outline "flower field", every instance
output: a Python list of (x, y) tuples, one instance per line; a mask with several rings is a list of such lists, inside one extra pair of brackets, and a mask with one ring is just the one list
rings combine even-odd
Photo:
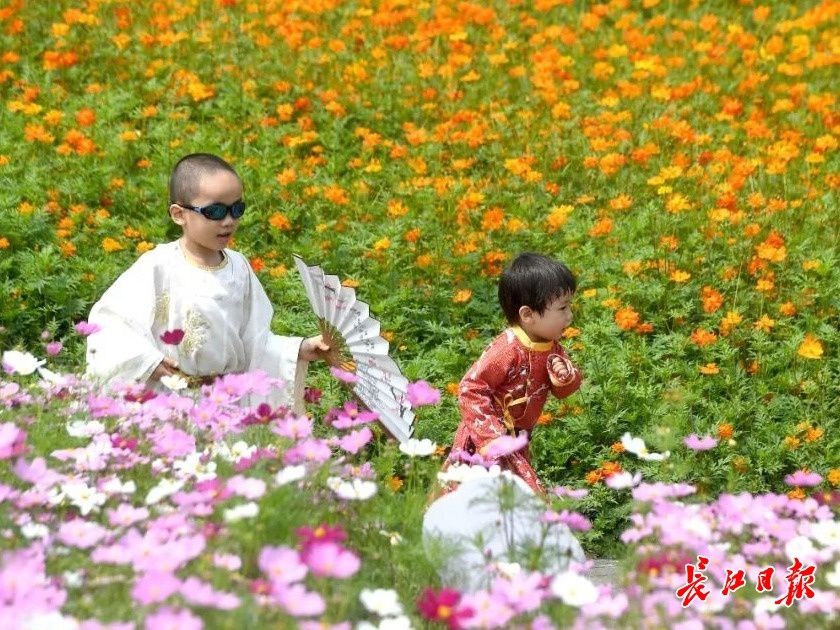
[[(477, 2), (206, 0), (0, 2), (0, 295), (0, 402), (0, 627), (243, 628), (567, 627), (730, 628), (834, 627), (840, 603), (840, 435), (838, 134), (837, 64), (840, 59), (840, 2), (715, 2), (520, 0)], [(178, 157), (199, 150), (223, 155), (243, 177), (247, 208), (232, 248), (245, 253), (275, 306), (274, 332), (312, 336), (316, 323), (292, 263), (293, 252), (339, 276), (370, 306), (406, 376), (440, 391), (440, 402), (417, 408), (416, 439), (401, 451), (358, 409), (323, 365), (310, 368), (309, 419), (235, 405), (247, 390), (269, 386), (256, 375), (231, 377), (211, 388), (149, 398), (138, 388), (102, 392), (81, 381), (89, 307), (138, 255), (180, 234), (167, 216), (167, 178)], [(520, 251), (538, 251), (565, 261), (576, 275), (575, 318), (562, 343), (585, 376), (579, 393), (548, 404), (530, 443), (535, 467), (552, 493), (543, 523), (566, 522), (591, 556), (621, 560), (615, 584), (595, 585), (582, 565), (560, 575), (544, 574), (537, 556), (512, 565), (488, 563), (487, 590), (465, 594), (441, 582), (421, 543), (421, 516), (459, 420), (454, 391), (464, 372), (505, 324), (495, 296), (498, 274)], [(680, 587), (702, 572), (711, 595), (681, 605)]]

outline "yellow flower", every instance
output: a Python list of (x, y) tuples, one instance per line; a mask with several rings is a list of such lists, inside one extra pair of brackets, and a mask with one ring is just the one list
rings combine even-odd
[(155, 248), (155, 244), (145, 241), (140, 241), (142, 242), (138, 243), (135, 249), (138, 254), (142, 254)]
[(707, 363), (706, 365), (698, 367), (700, 372), (705, 375), (710, 375), (719, 374), (720, 370), (716, 363)]
[(763, 332), (769, 332), (775, 325), (775, 320), (771, 319), (765, 314), (758, 320), (754, 323), (754, 328)]
[(382, 251), (389, 248), (391, 244), (391, 240), (387, 237), (383, 237), (374, 243), (373, 248), (376, 251)]
[(687, 281), (691, 278), (691, 273), (680, 270), (674, 270), (670, 275), (671, 280), (677, 283), (683, 283)]
[(10, 243), (6, 237), (0, 237), (0, 249), (6, 249), (8, 248)]
[(823, 353), (823, 348), (820, 340), (808, 332), (804, 338), (802, 343), (796, 353), (803, 358), (812, 359), (818, 359), (822, 357)]
[(107, 237), (102, 241), (101, 246), (105, 252), (110, 253), (124, 249), (123, 246), (116, 240), (110, 237)]
[(469, 289), (459, 289), (451, 300), (455, 303), (466, 303), (471, 299), (472, 295), (472, 291)]

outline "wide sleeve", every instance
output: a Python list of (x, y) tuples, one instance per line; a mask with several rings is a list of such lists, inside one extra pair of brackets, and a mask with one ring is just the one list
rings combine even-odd
[(291, 406), (296, 413), (304, 414), (304, 404), (303, 395), (308, 362), (299, 360), (298, 356), (303, 337), (292, 337), (276, 335), (270, 331), (274, 310), (258, 278), (245, 260), (248, 276), (245, 300), (245, 314), (241, 335), (245, 352), (246, 372), (261, 370), (267, 373), (270, 377), (282, 379), (284, 383), (282, 388), (273, 390), (267, 397), (252, 396), (250, 401), (253, 405), (264, 401), (273, 406)]
[(502, 418), (501, 406), (496, 400), (497, 393), (514, 358), (514, 354), (502, 335), (494, 340), (485, 350), (480, 357), (470, 368), (459, 384), (458, 398), (462, 422), (467, 428), (473, 444), (479, 450), (492, 440), (508, 433)]
[(148, 254), (144, 254), (111, 285), (91, 310), (88, 321), (99, 326), (100, 330), (87, 337), (86, 360), (86, 375), (90, 378), (100, 378), (104, 380), (146, 381), (165, 355), (156, 346), (152, 330), (155, 315), (156, 297), (154, 266)]
[[(579, 368), (571, 362), (565, 350), (557, 343), (555, 352), (549, 355), (547, 362), (547, 368), (549, 376), (549, 383), (552, 393), (558, 398), (564, 398), (569, 396), (580, 388), (582, 381), (582, 374)], [(555, 375), (552, 369), (552, 363), (557, 356), (562, 361), (566, 368), (567, 374), (562, 378)]]

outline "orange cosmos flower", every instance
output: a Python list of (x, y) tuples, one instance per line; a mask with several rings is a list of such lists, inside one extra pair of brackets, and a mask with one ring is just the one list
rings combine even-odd
[(796, 308), (792, 302), (788, 301), (783, 303), (779, 306), (779, 310), (780, 314), (790, 317), (796, 314)]
[(570, 214), (573, 210), (573, 206), (569, 205), (562, 205), (552, 209), (552, 210), (546, 220), (547, 228), (549, 232), (555, 232), (567, 222)]
[(754, 328), (763, 332), (769, 332), (775, 325), (775, 320), (771, 319), (765, 314), (758, 320), (754, 323)]
[(250, 265), (255, 273), (259, 273), (261, 271), (265, 268), (265, 263), (263, 259), (259, 257), (254, 257), (250, 259)]
[(700, 372), (705, 375), (710, 375), (719, 374), (720, 370), (716, 363), (712, 362), (698, 368)]
[(283, 231), (289, 230), (291, 227), (291, 222), (283, 213), (279, 212), (274, 212), (269, 219), (269, 224), (276, 229)]
[(733, 436), (734, 430), (733, 426), (728, 423), (724, 423), (718, 426), (717, 431), (718, 437), (725, 440), (730, 438)]
[(491, 208), (484, 213), (482, 221), (482, 229), (486, 231), (490, 231), (498, 229), (504, 224), (504, 211), (500, 208)]
[(501, 274), (502, 270), (502, 263), (509, 257), (506, 253), (498, 251), (491, 251), (482, 256), (482, 263), (484, 267), (483, 273), (488, 276), (497, 276)]
[(818, 359), (822, 357), (823, 353), (823, 348), (820, 340), (811, 334), (807, 333), (797, 351), (798, 355), (804, 358), (811, 359)]
[(472, 291), (469, 289), (459, 289), (455, 294), (451, 300), (455, 303), (466, 303), (471, 299), (472, 295)]
[(639, 314), (631, 307), (625, 307), (618, 310), (615, 314), (614, 319), (616, 324), (623, 330), (629, 330), (636, 326), (639, 322), (640, 318)]
[(589, 235), (593, 237), (599, 237), (608, 235), (613, 229), (614, 223), (610, 218), (606, 217), (599, 220), (589, 231)]
[(701, 292), (701, 300), (703, 304), (703, 312), (710, 313), (717, 311), (723, 303), (723, 296), (716, 290), (709, 286), (704, 286)]
[(743, 317), (735, 311), (729, 311), (722, 320), (719, 328), (721, 336), (728, 336), (732, 329), (743, 320)]
[(123, 246), (116, 240), (110, 237), (107, 237), (102, 241), (101, 246), (105, 252), (110, 253), (124, 249)]
[(693, 343), (700, 347), (703, 347), (712, 344), (717, 340), (717, 336), (715, 333), (701, 329), (697, 329), (692, 333), (690, 338)]

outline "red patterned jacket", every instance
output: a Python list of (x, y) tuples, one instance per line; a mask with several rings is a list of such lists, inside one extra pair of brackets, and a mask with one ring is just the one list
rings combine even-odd
[[(469, 369), (459, 385), (458, 395), (461, 417), (452, 448), (460, 449), (472, 454), (484, 447), (495, 438), (505, 434), (513, 435), (521, 430), (528, 431), (530, 436), (544, 407), (549, 391), (559, 398), (567, 397), (579, 389), (582, 379), (581, 372), (569, 359), (559, 342), (533, 342), (518, 325), (505, 330), (486, 348), (481, 356)], [(521, 477), (539, 494), (543, 489), (530, 463), (530, 454), (528, 447), (501, 459), (499, 463)], [(556, 357), (563, 362), (569, 375), (562, 379), (553, 373), (555, 383), (550, 376), (550, 365)]]

